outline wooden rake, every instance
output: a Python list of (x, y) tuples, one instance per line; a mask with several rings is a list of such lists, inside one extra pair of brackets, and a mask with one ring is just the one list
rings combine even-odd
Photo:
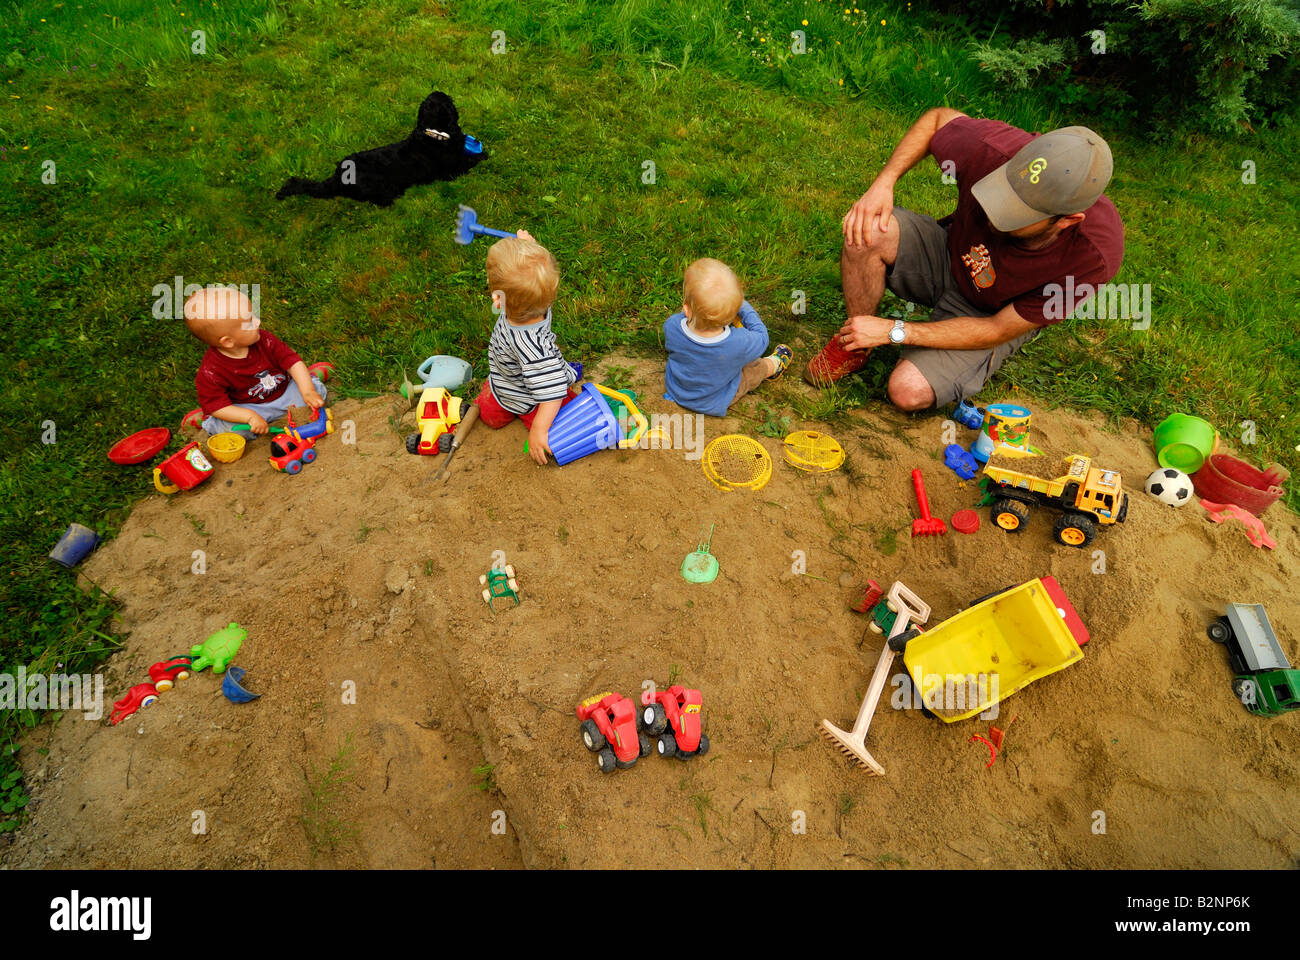
[[(868, 688), (851, 730), (846, 732), (823, 718), (818, 732), (854, 762), (881, 776), (885, 775), (884, 769), (866, 749), (865, 740), (872, 718), (889, 676), (895, 653), (889, 641), (905, 632), (912, 625), (928, 622), (930, 607), (900, 582), (895, 581), (887, 595), (889, 608), (896, 616), (882, 650)], [(872, 629), (879, 631), (879, 627), (873, 622)]]

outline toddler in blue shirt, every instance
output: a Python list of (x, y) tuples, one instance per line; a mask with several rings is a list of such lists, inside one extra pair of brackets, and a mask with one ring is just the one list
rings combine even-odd
[(684, 275), (682, 311), (669, 317), (664, 325), (665, 343), (668, 355), (665, 371), (666, 398), (693, 412), (724, 417), (730, 405), (767, 379), (779, 377), (789, 365), (793, 353), (784, 343), (777, 346), (774, 353), (764, 356), (769, 340), (767, 330), (753, 307), (743, 297), (740, 282), (730, 267), (715, 259), (705, 258), (694, 261)]

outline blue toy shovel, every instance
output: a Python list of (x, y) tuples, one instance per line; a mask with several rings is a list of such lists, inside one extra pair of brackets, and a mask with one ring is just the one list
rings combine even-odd
[(465, 205), (459, 205), (454, 235), (454, 239), (458, 244), (465, 245), (471, 244), (477, 234), (501, 238), (516, 237), (516, 234), (486, 227), (479, 224), (475, 210)]

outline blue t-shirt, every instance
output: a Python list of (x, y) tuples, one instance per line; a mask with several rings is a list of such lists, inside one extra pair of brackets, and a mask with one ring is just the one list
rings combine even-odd
[(665, 369), (666, 398), (691, 411), (719, 417), (724, 416), (738, 389), (743, 367), (765, 355), (769, 340), (765, 326), (749, 302), (744, 300), (738, 315), (743, 327), (726, 327), (718, 337), (701, 338), (689, 330), (683, 313), (675, 313), (665, 321), (664, 332), (668, 356)]

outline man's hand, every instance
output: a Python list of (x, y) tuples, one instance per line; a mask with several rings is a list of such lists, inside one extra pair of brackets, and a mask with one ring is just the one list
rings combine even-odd
[(250, 413), (248, 424), (253, 433), (257, 435), (264, 435), (268, 433), (269, 425), (265, 419), (256, 413)]
[(890, 343), (889, 334), (895, 324), (892, 320), (870, 315), (863, 315), (848, 319), (838, 334), (841, 346), (848, 350), (863, 350)]
[(892, 217), (893, 204), (893, 186), (888, 182), (878, 178), (866, 192), (850, 209), (843, 219), (842, 229), (846, 244), (853, 246), (870, 246), (875, 242), (879, 241), (888, 228)]
[(528, 444), (529, 455), (538, 465), (544, 465), (548, 462), (547, 454), (551, 452), (546, 438), (549, 432), (549, 425), (539, 430), (539, 424), (535, 421), (529, 433)]
[(300, 389), (304, 402), (314, 410), (319, 410), (324, 404), (323, 399), (313, 385), (310, 385), (306, 388)]

